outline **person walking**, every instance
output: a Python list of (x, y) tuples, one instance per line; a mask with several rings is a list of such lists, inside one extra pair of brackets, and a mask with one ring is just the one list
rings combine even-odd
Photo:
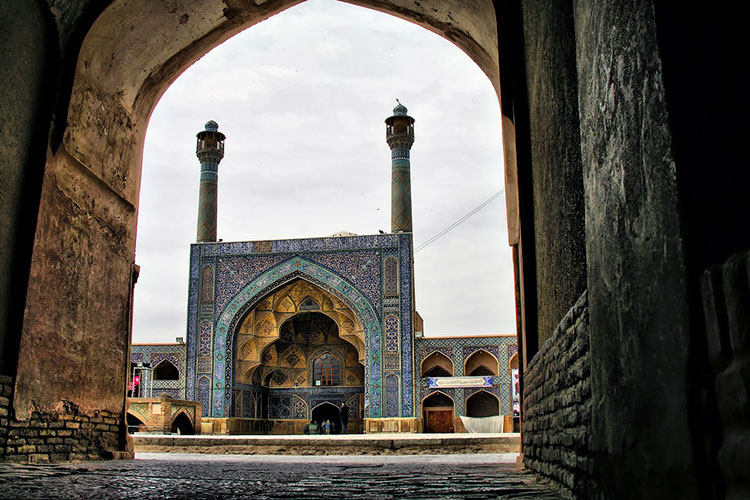
[(340, 408), (339, 407), (341, 430), (341, 434), (346, 434), (349, 416), (349, 408), (344, 401), (342, 402)]

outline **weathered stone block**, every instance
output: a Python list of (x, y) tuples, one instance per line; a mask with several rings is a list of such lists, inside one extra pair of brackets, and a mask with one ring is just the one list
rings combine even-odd
[(737, 363), (732, 363), (726, 370), (717, 376), (716, 383), (716, 395), (722, 420), (726, 426), (732, 422), (743, 421), (747, 421), (750, 417), (750, 398), (748, 394), (748, 387), (742, 373), (741, 366)]
[(36, 463), (45, 463), (50, 461), (50, 457), (48, 454), (42, 453), (33, 453), (28, 456), (28, 461)]
[(748, 283), (748, 272), (745, 267), (747, 258), (742, 252), (732, 256), (722, 267), (723, 289), (727, 315), (727, 321), (731, 346), (735, 355), (750, 353), (750, 291)]

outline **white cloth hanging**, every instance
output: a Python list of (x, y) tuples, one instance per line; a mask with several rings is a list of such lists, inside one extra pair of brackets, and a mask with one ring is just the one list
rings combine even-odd
[(496, 416), (484, 417), (478, 417), (459, 416), (467, 433), (501, 433), (503, 430), (503, 417), (501, 414)]

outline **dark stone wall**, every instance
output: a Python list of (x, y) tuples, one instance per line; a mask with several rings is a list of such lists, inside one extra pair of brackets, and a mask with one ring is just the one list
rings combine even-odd
[(589, 324), (587, 295), (585, 291), (530, 362), (525, 373), (525, 382), (523, 424), (523, 449), (525, 466), (550, 478), (562, 486), (561, 492), (565, 498), (590, 498), (597, 492), (596, 486), (592, 481), (593, 457), (588, 448), (591, 431), (592, 402), (591, 397), (589, 334)]
[[(526, 86), (528, 90), (529, 119), (533, 126), (530, 130), (530, 154), (533, 207), (533, 214), (537, 315), (539, 346), (551, 336), (558, 322), (586, 288), (586, 268), (584, 222), (583, 187), (577, 94), (577, 82), (572, 4), (568, 1), (531, 0), (523, 2), (524, 33), (526, 60)], [(530, 356), (536, 351), (530, 349)]]
[(589, 451), (601, 457), (594, 474), (605, 494), (618, 498), (697, 498), (700, 475), (696, 468), (690, 425), (690, 316), (688, 311), (683, 242), (677, 194), (676, 176), (652, 2), (615, 0), (596, 2), (576, 0), (574, 5), (579, 91), (579, 105), (586, 213), (586, 240), (591, 346), (592, 395), (595, 407)]
[(0, 94), (0, 185), (0, 300), (0, 374), (13, 376), (15, 372), (31, 250), (38, 207), (39, 193), (45, 158), (45, 150), (52, 100), (54, 96), (55, 64), (54, 36), (49, 36), (50, 26), (48, 15), (41, 2), (25, 0), (4, 1), (0, 13), (0, 47), (4, 48), (0, 76), (2, 87)]
[(709, 358), (713, 372), (723, 438), (716, 457), (722, 474), (726, 498), (750, 498), (750, 476), (748, 467), (750, 463), (750, 251), (738, 252), (721, 265), (714, 266), (705, 272), (701, 281)]
[(120, 412), (124, 410), (127, 383), (132, 250), (133, 246), (127, 237), (135, 222), (135, 209), (72, 158), (61, 151), (47, 163), (42, 194), (43, 205), (39, 215), (27, 295), (28, 305), (25, 312), (13, 404), (18, 419), (27, 419), (34, 411), (53, 412), (60, 401), (71, 401), (84, 413), (91, 415), (96, 411)]

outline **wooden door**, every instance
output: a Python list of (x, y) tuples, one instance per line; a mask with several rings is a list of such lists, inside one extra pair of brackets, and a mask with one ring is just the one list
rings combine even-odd
[(453, 426), (453, 412), (450, 410), (427, 410), (427, 427), (426, 432), (435, 433), (446, 433), (450, 432)]

